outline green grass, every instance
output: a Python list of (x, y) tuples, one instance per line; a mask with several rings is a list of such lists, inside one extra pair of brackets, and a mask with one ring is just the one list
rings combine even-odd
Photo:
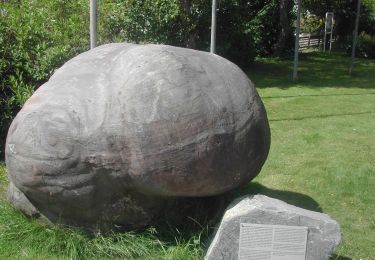
[(268, 189), (270, 195), (281, 197), (293, 204), (328, 214), (340, 223), (344, 239), (336, 254), (356, 259), (375, 259), (375, 88), (375, 60), (360, 60), (356, 63), (354, 76), (348, 76), (347, 72), (349, 59), (338, 54), (327, 55), (315, 53), (302, 55), (299, 83), (293, 83), (291, 79), (291, 61), (265, 59), (257, 61), (249, 73), (263, 98), (268, 114), (272, 135), (272, 143), (269, 158), (261, 173), (255, 180)]
[(151, 227), (147, 230), (136, 233), (136, 232), (101, 234), (90, 234), (78, 229), (57, 226), (53, 228), (39, 224), (36, 220), (30, 219), (12, 208), (5, 200), (5, 194), (7, 183), (4, 165), (0, 165), (0, 259), (114, 259), (160, 259), (199, 259), (203, 253), (201, 237), (203, 232), (207, 233), (207, 229), (203, 229), (192, 234), (190, 233), (182, 234), (177, 230), (164, 228), (160, 233), (156, 229)]
[[(297, 206), (326, 213), (339, 222), (342, 228), (343, 240), (337, 252), (337, 259), (375, 259), (375, 72), (375, 60), (358, 60), (355, 67), (355, 75), (348, 76), (347, 71), (349, 59), (339, 54), (310, 53), (301, 55), (300, 81), (294, 84), (291, 79), (291, 69), (292, 63), (288, 60), (272, 59), (259, 59), (249, 70), (249, 75), (256, 85), (267, 109), (272, 133), (272, 143), (269, 157), (261, 173), (242, 193), (261, 193), (280, 199)], [(189, 232), (157, 227), (142, 232), (90, 235), (76, 229), (56, 228), (47, 228), (27, 218), (10, 207), (5, 200), (5, 192), (7, 181), (4, 166), (0, 166), (0, 259), (93, 259), (108, 258), (127, 259), (131, 258), (150, 259), (200, 259), (204, 253), (203, 244), (207, 235), (207, 228), (196, 229)]]

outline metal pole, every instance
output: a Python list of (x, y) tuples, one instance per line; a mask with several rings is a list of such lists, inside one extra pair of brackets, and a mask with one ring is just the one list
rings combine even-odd
[[(328, 24), (330, 25), (329, 32), (329, 52), (330, 54), (332, 50), (332, 46), (333, 30), (333, 24), (334, 18), (333, 20), (334, 14), (335, 13), (329, 12), (331, 13), (326, 13), (326, 25)], [(328, 19), (329, 17), (329, 21)]]
[(361, 0), (358, 0), (357, 7), (357, 12), (355, 24), (355, 28), (353, 34), (353, 41), (352, 48), (351, 61), (349, 69), (349, 75), (351, 75), (353, 70), (354, 65), (355, 53), (356, 46), (357, 42), (358, 28), (359, 24), (360, 10)]
[(215, 53), (216, 39), (216, 23), (217, 5), (217, 0), (212, 0), (212, 14), (211, 31), (211, 38), (210, 51), (211, 53)]
[(95, 0), (90, 0), (90, 49), (92, 49), (96, 47), (97, 41), (97, 1)]
[(323, 50), (324, 53), (326, 50), (326, 42), (327, 28), (327, 14), (326, 16), (325, 26), (324, 35)]
[(300, 26), (301, 8), (301, 0), (297, 0), (297, 20), (296, 33), (295, 42), (294, 57), (294, 61), (293, 76), (293, 80), (296, 81), (298, 80), (298, 60), (299, 44)]
[(330, 34), (330, 40), (329, 53), (331, 53), (332, 45), (333, 33), (333, 29)]

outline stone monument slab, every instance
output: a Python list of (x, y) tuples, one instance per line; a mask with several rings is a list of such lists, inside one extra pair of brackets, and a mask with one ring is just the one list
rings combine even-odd
[(328, 260), (335, 251), (341, 240), (340, 226), (337, 222), (327, 215), (322, 213), (311, 211), (296, 207), (279, 200), (262, 195), (257, 195), (251, 196), (249, 195), (235, 200), (232, 204), (228, 206), (226, 211), (206, 253), (205, 260), (237, 260), (239, 257), (239, 251), (241, 223), (248, 223), (266, 225), (291, 226), (307, 227), (306, 260)]

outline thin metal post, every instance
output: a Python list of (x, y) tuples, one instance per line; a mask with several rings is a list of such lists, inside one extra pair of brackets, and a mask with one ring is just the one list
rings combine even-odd
[[(327, 51), (326, 50), (326, 42), (327, 28), (327, 21), (325, 23), (324, 37), (323, 46), (323, 52)], [(326, 18), (327, 19), (327, 15)]]
[(332, 45), (333, 32), (334, 20), (334, 13), (332, 12), (326, 12), (325, 19), (325, 26), (324, 51), (326, 50), (327, 44), (327, 34), (329, 34), (329, 53), (331, 53)]
[(333, 32), (333, 27), (332, 27), (330, 35), (330, 40), (329, 53), (331, 53), (332, 46)]
[(212, 14), (211, 31), (211, 38), (210, 51), (211, 53), (215, 53), (216, 41), (216, 24), (217, 6), (217, 0), (212, 0)]
[(294, 61), (293, 76), (293, 80), (296, 81), (298, 80), (298, 62), (299, 56), (298, 58), (299, 50), (299, 43), (300, 27), (301, 9), (301, 0), (297, 0), (297, 20), (296, 33), (295, 42), (294, 57)]
[(90, 0), (90, 49), (92, 49), (96, 47), (97, 41), (97, 1), (95, 0)]
[(311, 41), (311, 33), (309, 33), (308, 40), (308, 49), (310, 47)]
[(359, 25), (360, 11), (361, 0), (358, 0), (357, 7), (357, 12), (355, 24), (355, 28), (353, 34), (353, 40), (352, 49), (351, 60), (349, 70), (349, 75), (351, 75), (353, 70), (354, 65), (355, 53), (356, 46), (357, 42), (358, 28)]

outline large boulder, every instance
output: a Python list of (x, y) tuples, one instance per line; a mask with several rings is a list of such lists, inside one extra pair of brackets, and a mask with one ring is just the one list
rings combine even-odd
[[(270, 142), (269, 127), (264, 107), (251, 81), (236, 65), (216, 55), (188, 49), (157, 45), (107, 44), (79, 55), (57, 70), (47, 83), (41, 86), (25, 104), (14, 120), (9, 130), (6, 145), (6, 163), (11, 183), (9, 194), (10, 201), (19, 208), (35, 208), (50, 221), (89, 227), (120, 226), (135, 228), (150, 223), (163, 209), (171, 199), (181, 197), (201, 197), (221, 194), (247, 183), (259, 173), (268, 153)], [(16, 203), (17, 199), (22, 197), (22, 203)], [(29, 201), (33, 206), (26, 206)]]

